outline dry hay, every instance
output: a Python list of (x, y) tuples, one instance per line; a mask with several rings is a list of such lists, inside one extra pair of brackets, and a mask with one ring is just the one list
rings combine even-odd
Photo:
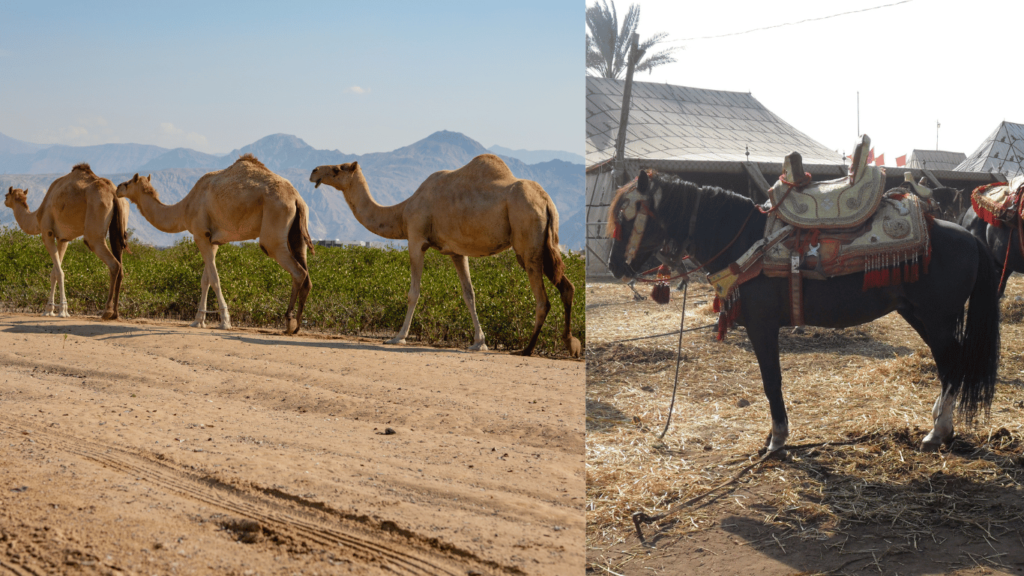
[[(790, 538), (826, 540), (858, 526), (867, 526), (911, 551), (939, 525), (961, 530), (977, 539), (997, 539), (1024, 527), (1024, 361), (1013, 345), (1024, 340), (1024, 325), (1004, 324), (999, 383), (990, 416), (969, 427), (958, 421), (954, 446), (937, 454), (920, 453), (917, 445), (931, 427), (931, 407), (940, 389), (934, 364), (926, 345), (898, 315), (892, 314), (869, 324), (844, 330), (809, 328), (801, 336), (783, 328), (780, 341), (785, 396), (790, 420), (789, 446), (825, 442), (821, 447), (791, 451), (791, 461), (767, 460), (710, 503), (705, 499), (646, 532), (674, 538), (717, 527), (726, 506), (759, 515), (762, 523), (784, 529), (783, 535), (751, 545), (783, 547)], [(677, 335), (617, 344), (616, 340), (679, 330), (682, 292), (673, 291), (670, 305), (634, 301), (628, 287), (613, 284), (587, 284), (589, 346), (587, 352), (587, 542), (589, 550), (602, 550), (617, 543), (637, 544), (630, 515), (641, 510), (652, 516), (722, 484), (750, 462), (769, 431), (770, 418), (757, 364), (743, 329), (731, 330), (725, 342), (715, 342), (712, 329), (685, 334), (679, 388), (672, 425), (663, 442), (657, 439), (664, 426), (675, 372)], [(692, 284), (686, 311), (686, 328), (714, 323), (709, 285)], [(1006, 301), (1024, 293), (1024, 280), (1011, 278)], [(858, 437), (857, 443), (834, 445)]]

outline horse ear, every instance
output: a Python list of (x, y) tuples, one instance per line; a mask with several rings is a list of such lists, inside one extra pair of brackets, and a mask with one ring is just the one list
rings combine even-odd
[(638, 177), (637, 189), (643, 194), (647, 194), (649, 190), (650, 184), (648, 176), (646, 170), (641, 170)]

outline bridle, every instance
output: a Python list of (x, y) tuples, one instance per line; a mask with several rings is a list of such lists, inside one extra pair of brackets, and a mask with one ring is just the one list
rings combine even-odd
[[(658, 222), (658, 218), (648, 204), (648, 196), (642, 193), (636, 188), (625, 193), (620, 201), (626, 203), (619, 213), (614, 235), (615, 239), (621, 241), (621, 221), (635, 221), (625, 251), (625, 263), (631, 267), (638, 251), (649, 220)], [(692, 245), (693, 233), (696, 223), (699, 210), (701, 196), (696, 193), (687, 232), (687, 236), (683, 243), (684, 251), (687, 247)], [(662, 190), (659, 186), (652, 195), (655, 207), (660, 204), (662, 197)]]

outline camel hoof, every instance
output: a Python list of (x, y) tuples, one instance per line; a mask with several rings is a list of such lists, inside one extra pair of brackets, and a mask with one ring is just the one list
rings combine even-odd
[(63, 318), (68, 318), (71, 316), (67, 311), (63, 311), (57, 315), (58, 317)]
[(471, 345), (468, 349), (468, 350), (473, 351), (485, 351), (489, 350), (485, 343), (481, 342), (482, 343)]
[(118, 317), (116, 312), (105, 311), (100, 318), (105, 321), (108, 320), (116, 320)]
[(224, 322), (220, 323), (219, 328), (225, 330), (230, 330), (232, 325), (228, 322)]
[(518, 355), (526, 357), (528, 357), (532, 356), (532, 349), (524, 349), (524, 350), (518, 353)]
[(581, 342), (576, 338), (572, 337), (569, 344), (568, 348), (570, 352), (571, 357), (575, 358), (579, 358), (581, 356), (582, 350)]
[(286, 325), (285, 334), (294, 334), (298, 332), (299, 328), (299, 323), (297, 319), (293, 318), (286, 318)]
[(205, 321), (200, 320), (196, 320), (190, 324), (191, 327), (198, 328), (205, 328)]
[(403, 344), (403, 345), (407, 343), (405, 338), (400, 339), (396, 337), (392, 339), (385, 342), (387, 344)]

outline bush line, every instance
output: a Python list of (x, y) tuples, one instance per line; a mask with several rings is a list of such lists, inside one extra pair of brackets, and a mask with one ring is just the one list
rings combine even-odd
[[(304, 330), (393, 337), (404, 321), (410, 278), (408, 252), (355, 246), (319, 247), (308, 257), (313, 288), (303, 313)], [(163, 250), (129, 241), (131, 252), (123, 255), (125, 274), (118, 311), (122, 318), (161, 318), (191, 321), (196, 315), (203, 264), (201, 256), (189, 238)], [(291, 277), (274, 261), (263, 254), (255, 242), (220, 246), (216, 265), (233, 324), (284, 329), (283, 318), (291, 288)], [(489, 348), (515, 350), (526, 346), (533, 327), (535, 304), (526, 273), (516, 262), (515, 254), (510, 250), (493, 257), (469, 259), (478, 313)], [(450, 258), (432, 250), (426, 254), (420, 297), (409, 335), (423, 343), (468, 347), (472, 339), (472, 326)], [(25, 309), (41, 313), (49, 295), (51, 260), (40, 239), (13, 227), (0, 227), (0, 302), (9, 309)], [(76, 315), (98, 315), (104, 305), (109, 283), (108, 269), (79, 239), (69, 244), (63, 264), (69, 312)], [(566, 355), (560, 336), (564, 315), (557, 289), (545, 282), (552, 307), (538, 342), (537, 355)], [(566, 273), (575, 286), (572, 333), (585, 342), (585, 262), (581, 256), (565, 255)], [(208, 310), (217, 308), (212, 289), (208, 297)], [(207, 321), (219, 321), (215, 313)]]

